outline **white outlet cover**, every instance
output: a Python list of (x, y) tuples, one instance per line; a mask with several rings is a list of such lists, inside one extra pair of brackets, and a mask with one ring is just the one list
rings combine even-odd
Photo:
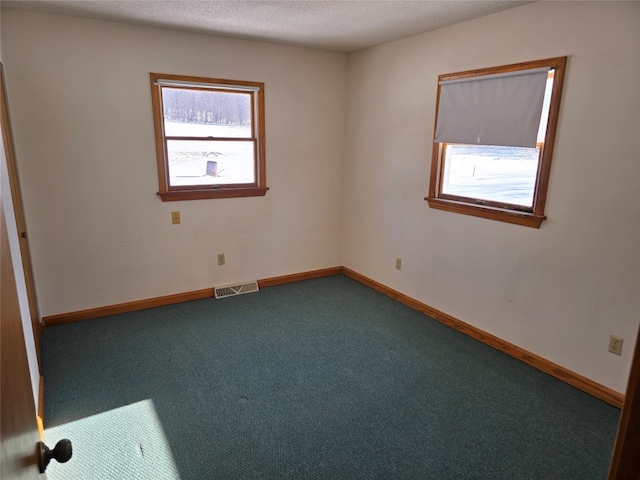
[(609, 345), (609, 349), (608, 351), (617, 355), (621, 355), (623, 344), (623, 338), (611, 334), (610, 339)]

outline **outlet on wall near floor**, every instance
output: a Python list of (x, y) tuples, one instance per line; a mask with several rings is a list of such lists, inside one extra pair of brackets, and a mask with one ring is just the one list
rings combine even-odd
[(224, 265), (225, 265), (225, 254), (223, 253), (219, 254), (217, 254), (217, 262), (219, 266)]
[(623, 343), (623, 338), (611, 334), (609, 344), (609, 349), (608, 351), (617, 355), (621, 355)]
[(402, 259), (400, 258), (396, 258), (396, 265), (395, 267), (397, 270), (401, 270), (402, 266)]

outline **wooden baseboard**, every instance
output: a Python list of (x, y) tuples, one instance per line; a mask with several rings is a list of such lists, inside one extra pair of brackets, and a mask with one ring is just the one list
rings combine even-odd
[[(206, 298), (213, 297), (213, 288), (205, 289), (158, 297), (79, 311), (47, 316), (42, 318), (43, 328), (113, 315), (141, 310), (155, 307), (168, 305)], [(277, 285), (327, 276), (342, 274), (342, 266), (329, 268), (270, 278), (257, 281), (260, 288), (265, 288)]]
[(38, 406), (37, 404), (37, 423), (40, 439), (40, 440), (44, 442), (44, 383), (43, 376), (40, 376), (39, 379)]
[[(624, 395), (508, 342), (464, 322), (454, 317), (401, 293), (345, 267), (332, 267), (329, 268), (258, 280), (259, 287), (264, 288), (294, 282), (334, 275), (343, 274), (430, 317), (525, 363), (621, 409), (624, 402)], [(80, 311), (43, 317), (43, 326), (53, 326), (161, 306), (212, 297), (213, 288), (194, 291)]]
[(278, 285), (311, 279), (334, 275), (343, 274), (343, 267), (334, 267), (306, 272), (269, 278), (257, 281), (260, 288), (265, 288)]
[(213, 288), (209, 288), (200, 290), (130, 302), (108, 306), (61, 314), (43, 317), (43, 322), (46, 327), (87, 320), (123, 313), (131, 312), (155, 307), (168, 305), (206, 298), (213, 297)]
[(401, 293), (343, 266), (343, 274), (418, 311), (496, 349), (583, 391), (621, 409), (624, 402), (624, 395), (530, 352), (464, 322), (454, 317)]

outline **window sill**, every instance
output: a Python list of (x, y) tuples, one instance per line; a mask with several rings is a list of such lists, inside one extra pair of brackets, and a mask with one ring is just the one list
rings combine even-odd
[(542, 222), (547, 217), (528, 213), (478, 205), (472, 205), (460, 202), (429, 197), (424, 198), (428, 203), (430, 208), (468, 215), (530, 227), (535, 228), (539, 228)]
[(236, 188), (220, 188), (212, 189), (190, 190), (177, 190), (165, 192), (157, 192), (163, 202), (170, 201), (195, 200), (203, 199), (224, 198), (250, 197), (253, 196), (265, 196), (269, 187), (256, 187)]

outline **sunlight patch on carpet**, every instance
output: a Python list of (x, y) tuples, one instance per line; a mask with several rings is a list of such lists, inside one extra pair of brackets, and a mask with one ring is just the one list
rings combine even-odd
[[(47, 470), (48, 480), (115, 479), (181, 479), (162, 426), (151, 398), (131, 404), (45, 430), (45, 442), (52, 448), (62, 438), (71, 439), (73, 446), (73, 456), (67, 463), (62, 464), (52, 461)], [(109, 454), (103, 455), (106, 450)]]

